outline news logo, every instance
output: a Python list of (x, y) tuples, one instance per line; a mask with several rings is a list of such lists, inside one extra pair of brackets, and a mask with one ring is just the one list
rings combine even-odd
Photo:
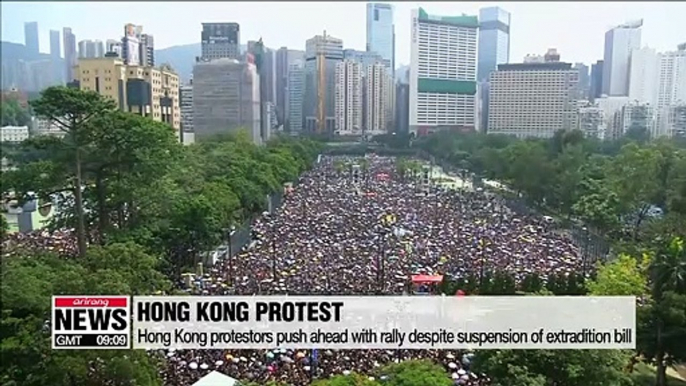
[(130, 349), (130, 298), (126, 296), (53, 296), (52, 313), (52, 349)]

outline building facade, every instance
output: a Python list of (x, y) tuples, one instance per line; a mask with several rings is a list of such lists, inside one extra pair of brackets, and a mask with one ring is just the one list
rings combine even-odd
[(68, 26), (63, 29), (63, 43), (64, 49), (65, 71), (65, 81), (70, 82), (75, 79), (73, 69), (77, 63), (77, 59), (76, 38), (72, 31)]
[(112, 57), (81, 59), (74, 70), (79, 87), (84, 90), (95, 91), (104, 96), (113, 100), (120, 109), (124, 111), (148, 117), (155, 121), (166, 123), (179, 133), (181, 125), (179, 90), (180, 83), (178, 75), (169, 66), (155, 67), (126, 65), (121, 59)]
[(57, 30), (50, 30), (50, 54), (52, 70), (52, 84), (56, 85), (60, 85), (64, 84), (64, 77), (62, 63), (61, 45), (60, 36), (60, 32)]
[(557, 130), (569, 130), (577, 127), (578, 110), (577, 97), (578, 71), (572, 69), (569, 63), (557, 62), (553, 63), (529, 63), (498, 65), (498, 71), (491, 73), (490, 84), (488, 133), (492, 133), (514, 135), (518, 137), (528, 137), (551, 138)]
[(295, 61), (289, 64), (288, 75), (288, 117), (287, 121), (288, 125), (288, 131), (292, 134), (300, 133), (303, 128), (303, 103), (305, 79), (303, 64), (304, 66), (303, 60), (299, 61)]
[(202, 23), (201, 44), (201, 60), (209, 60), (225, 58), (234, 59), (239, 59), (241, 54), (240, 49), (240, 27), (238, 23)]
[(387, 71), (387, 69), (383, 63), (378, 63), (366, 67), (366, 75), (364, 78), (365, 85), (364, 90), (364, 122), (364, 128), (366, 134), (374, 135), (385, 134), (388, 130), (391, 123), (388, 118), (391, 100), (389, 86), (392, 87), (393, 83), (388, 84), (390, 75)]
[(27, 51), (33, 60), (39, 56), (39, 43), (38, 22), (24, 22), (24, 30), (25, 46)]
[(598, 98), (600, 98), (602, 94), (603, 74), (603, 69), (604, 63), (602, 60), (598, 60), (595, 64), (592, 64), (591, 69), (590, 89), (589, 94), (589, 100), (593, 101)]
[(345, 60), (336, 64), (335, 73), (335, 102), (336, 134), (343, 135), (362, 135), (363, 124), (362, 81), (362, 65), (358, 62), (349, 60)]
[(396, 84), (396, 103), (395, 114), (394, 127), (392, 128), (397, 135), (409, 135), (409, 112), (410, 108), (409, 101), (409, 83), (398, 81)]
[(124, 36), (122, 39), (122, 57), (124, 64), (137, 66), (141, 64), (140, 49), (140, 44), (142, 32), (142, 26), (140, 26), (129, 23), (124, 26)]
[(195, 64), (193, 71), (193, 123), (196, 140), (217, 134), (228, 133), (241, 129), (247, 129), (253, 141), (258, 144), (262, 143), (260, 99), (260, 88), (257, 70), (254, 64), (250, 62), (240, 62), (234, 59), (224, 58), (208, 61), (201, 61)]
[(474, 16), (431, 16), (421, 8), (412, 11), (411, 61), (410, 80), (410, 131), (415, 134), (422, 135), (432, 131), (444, 129), (474, 130), (476, 126), (476, 81), (478, 18)]
[[(328, 35), (324, 31), (324, 35), (318, 35), (306, 41), (304, 70), (305, 76), (305, 85), (303, 101), (303, 108), (304, 130), (308, 132), (320, 132), (333, 133), (336, 129), (335, 103), (336, 83), (336, 65), (343, 61), (343, 40)], [(322, 103), (324, 122), (319, 122), (320, 99)]]
[(153, 35), (147, 34), (141, 34), (140, 38), (139, 49), (139, 56), (141, 65), (146, 66), (155, 66), (154, 51), (154, 40)]
[(104, 56), (105, 50), (103, 42), (99, 40), (83, 40), (78, 43), (79, 54), (78, 55), (79, 59), (84, 59), (99, 58)]
[(181, 130), (184, 132), (194, 132), (193, 123), (193, 85), (191, 80), (189, 84), (181, 85), (180, 88), (180, 103), (181, 125)]
[(498, 7), (488, 7), (480, 9), (479, 16), (478, 59), (478, 66), (477, 77), (478, 81), (488, 81), (490, 73), (496, 70), (498, 64), (505, 64), (509, 62), (510, 48), (510, 13)]
[(393, 74), (395, 69), (395, 39), (394, 18), (393, 5), (384, 3), (367, 3), (366, 14), (366, 51), (378, 54), (381, 58), (389, 73)]
[(610, 96), (628, 96), (629, 90), (629, 79), (631, 52), (641, 47), (641, 28), (643, 23), (641, 20), (633, 22), (620, 25), (606, 32), (605, 36), (603, 74), (603, 83), (602, 94)]
[(579, 71), (579, 82), (578, 87), (579, 95), (579, 99), (583, 99), (588, 100), (590, 91), (590, 82), (589, 67), (582, 63), (575, 63), (573, 68)]
[(596, 105), (586, 101), (584, 103), (579, 105), (578, 129), (583, 132), (585, 137), (592, 138), (604, 139), (606, 132), (606, 121), (603, 109)]

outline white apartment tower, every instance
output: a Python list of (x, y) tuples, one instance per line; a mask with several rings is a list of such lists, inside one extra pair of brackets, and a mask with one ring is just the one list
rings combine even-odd
[(577, 90), (579, 74), (569, 63), (557, 62), (544, 63), (503, 64), (498, 66), (498, 71), (492, 72), (490, 79), (488, 132), (526, 137), (551, 138), (556, 131), (576, 128), (578, 116)]
[(388, 74), (383, 63), (377, 63), (366, 67), (365, 86), (366, 93), (365, 102), (365, 125), (366, 133), (373, 135), (378, 135), (386, 132), (389, 124), (388, 120), (389, 90)]
[(603, 74), (602, 81), (603, 82), (602, 93), (609, 96), (628, 96), (629, 90), (630, 60), (632, 51), (640, 48), (641, 44), (641, 29), (643, 21), (639, 20), (620, 25), (606, 32), (605, 37)]
[(362, 134), (362, 77), (361, 64), (354, 61), (346, 60), (336, 64), (335, 71), (335, 106), (336, 132), (341, 135), (358, 135)]
[(477, 117), (475, 99), (476, 90), (477, 58), (478, 16), (434, 16), (428, 14), (420, 7), (412, 11), (411, 57), (410, 76), (410, 134), (423, 135), (433, 131), (444, 129), (475, 130)]
[(640, 49), (636, 49), (631, 52), (629, 83), (629, 100), (652, 105), (657, 104), (657, 97), (658, 85), (657, 83), (660, 58), (654, 49), (646, 47)]

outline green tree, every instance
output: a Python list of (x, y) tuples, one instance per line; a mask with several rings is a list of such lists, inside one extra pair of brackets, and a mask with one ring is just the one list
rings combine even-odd
[(30, 386), (54, 385), (61, 386), (110, 384), (123, 386), (146, 385), (161, 385), (155, 362), (143, 351), (131, 351), (127, 352), (99, 350), (93, 351), (51, 350), (51, 336), (46, 324), (50, 317), (51, 295), (82, 294), (151, 294), (156, 290), (166, 290), (172, 285), (163, 275), (155, 270), (159, 260), (143, 252), (141, 247), (129, 244), (116, 244), (106, 247), (90, 248), (83, 260), (66, 260), (49, 253), (29, 256), (21, 255), (2, 260), (2, 310), (0, 354), (3, 365), (0, 369), (0, 381), (3, 385)]
[(30, 123), (30, 115), (27, 109), (21, 107), (16, 99), (3, 100), (1, 104), (0, 103), (1, 123), (2, 126), (28, 126)]
[(84, 149), (90, 143), (92, 132), (92, 126), (88, 124), (95, 118), (107, 114), (115, 109), (114, 102), (101, 96), (97, 92), (64, 87), (50, 87), (41, 92), (40, 99), (30, 102), (37, 116), (57, 123), (66, 133), (65, 143), (69, 145), (73, 156), (70, 170), (68, 174), (68, 182), (72, 187), (72, 193), (74, 197), (77, 235), (79, 254), (83, 258), (86, 253), (86, 233), (84, 207), (82, 194), (84, 186), (82, 172)]
[(338, 375), (328, 379), (322, 380), (317, 380), (312, 383), (312, 386), (377, 386), (381, 384), (373, 380), (370, 380), (368, 376), (361, 375), (361, 374), (352, 373), (348, 375)]
[(648, 292), (647, 271), (649, 261), (649, 257), (646, 255), (640, 260), (625, 254), (620, 254), (616, 259), (599, 267), (595, 278), (586, 284), (591, 295), (598, 296), (643, 296)]
[(656, 366), (656, 386), (666, 386), (666, 368), (686, 359), (686, 252), (684, 248), (684, 242), (680, 237), (671, 240), (660, 243), (649, 267), (651, 298), (640, 310), (638, 317), (637, 347), (643, 356)]
[(453, 382), (444, 369), (440, 366), (428, 360), (413, 360), (388, 365), (382, 368), (378, 373), (389, 377), (384, 381), (384, 385), (393, 386), (452, 386)]
[(525, 384), (529, 382), (534, 385), (576, 386), (580, 385), (595, 386), (612, 386), (629, 385), (628, 377), (623, 368), (631, 355), (627, 352), (616, 350), (482, 350), (477, 352), (473, 365), (475, 371), (487, 374), (493, 380), (495, 385)]

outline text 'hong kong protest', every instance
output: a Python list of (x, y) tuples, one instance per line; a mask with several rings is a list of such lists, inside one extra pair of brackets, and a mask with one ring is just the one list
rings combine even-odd
[[(264, 322), (339, 322), (341, 318), (341, 310), (344, 302), (328, 302), (324, 301), (302, 302), (285, 302), (281, 301), (269, 302), (257, 302), (250, 304), (246, 302), (218, 301), (206, 301), (194, 302), (194, 308), (190, 302), (177, 302), (152, 301), (137, 303), (135, 316), (137, 322)], [(196, 312), (191, 312), (193, 307)]]

